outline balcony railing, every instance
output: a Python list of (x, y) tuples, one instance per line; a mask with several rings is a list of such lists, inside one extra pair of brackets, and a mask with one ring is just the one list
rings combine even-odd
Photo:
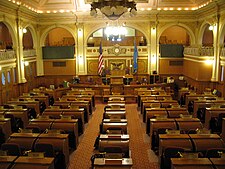
[(36, 50), (34, 49), (27, 49), (29, 50), (24, 50), (23, 53), (24, 57), (29, 57), (36, 56)]
[(14, 59), (16, 58), (15, 51), (13, 50), (3, 50), (1, 51), (0, 52), (0, 61)]
[(214, 54), (214, 48), (212, 47), (203, 47), (199, 48), (195, 47), (185, 47), (184, 50), (184, 55), (200, 56), (213, 56)]

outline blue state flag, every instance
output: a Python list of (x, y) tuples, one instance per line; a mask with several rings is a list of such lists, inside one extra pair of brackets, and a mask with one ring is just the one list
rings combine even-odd
[(134, 74), (137, 73), (138, 65), (137, 60), (138, 56), (138, 52), (136, 44), (136, 42), (134, 42), (134, 48), (133, 61), (133, 72)]

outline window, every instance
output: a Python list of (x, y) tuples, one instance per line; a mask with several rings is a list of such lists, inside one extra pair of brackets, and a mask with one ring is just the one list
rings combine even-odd
[(223, 82), (224, 80), (224, 66), (221, 66), (221, 68), (220, 81)]
[(14, 78), (13, 76), (14, 80), (14, 83), (18, 82), (17, 81), (17, 73), (16, 68), (13, 68), (13, 74)]
[(10, 71), (7, 71), (7, 78), (9, 84), (11, 81), (11, 76)]
[(6, 81), (5, 80), (5, 75), (3, 71), (2, 74), (2, 85), (5, 85)]

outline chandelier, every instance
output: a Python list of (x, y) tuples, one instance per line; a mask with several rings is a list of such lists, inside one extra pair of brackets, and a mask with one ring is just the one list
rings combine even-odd
[(131, 16), (135, 16), (137, 14), (136, 3), (132, 0), (94, 0), (91, 5), (91, 9), (90, 14), (92, 16), (97, 16), (97, 10), (98, 8), (101, 12), (103, 14), (108, 18), (111, 20), (115, 20), (117, 19), (125, 13), (129, 11)]

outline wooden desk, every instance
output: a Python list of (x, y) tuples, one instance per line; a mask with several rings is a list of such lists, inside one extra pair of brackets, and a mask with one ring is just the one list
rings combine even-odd
[(106, 119), (126, 119), (126, 112), (124, 111), (108, 111), (104, 112), (103, 116), (105, 120)]
[(54, 158), (44, 157), (46, 158), (38, 158), (26, 157), (21, 156), (17, 159), (16, 159), (15, 163), (12, 168), (15, 169), (32, 169), (30, 168), (35, 169), (54, 169)]
[(179, 118), (181, 114), (184, 115), (189, 115), (189, 111), (188, 113), (187, 108), (179, 107), (175, 108), (177, 107), (173, 108), (166, 108), (168, 115), (169, 118)]
[(2, 128), (2, 132), (3, 132), (5, 136), (5, 140), (7, 140), (12, 133), (11, 125), (11, 121), (10, 118), (3, 118), (5, 119), (0, 119), (0, 127)]
[(189, 134), (189, 135), (193, 142), (195, 147), (195, 151), (198, 152), (204, 152), (209, 149), (212, 148), (225, 148), (225, 144), (224, 142), (219, 135), (215, 134)]
[(25, 128), (28, 124), (29, 122), (27, 109), (18, 110), (20, 109), (16, 110), (18, 109), (8, 109), (10, 110), (4, 113), (7, 114), (11, 114), (16, 118), (18, 118), (22, 120), (23, 124), (23, 128)]
[(146, 108), (146, 113), (145, 118), (143, 114), (143, 122), (148, 122), (150, 118), (155, 118), (157, 116), (166, 116), (167, 117), (168, 116), (167, 112), (165, 108)]
[(210, 160), (212, 163), (216, 168), (217, 169), (224, 169), (225, 167), (225, 159), (219, 158), (210, 158)]
[(146, 116), (143, 122), (146, 122), (146, 129), (150, 129), (150, 119), (152, 118), (156, 118), (158, 116), (163, 116), (167, 117), (167, 113), (165, 109), (166, 108), (146, 108)]
[(78, 140), (79, 136), (78, 129), (78, 119), (73, 119), (69, 120), (63, 119), (56, 119), (51, 126), (51, 129), (59, 129), (64, 130), (68, 135), (69, 133), (69, 145), (71, 148), (75, 148), (76, 149), (78, 145)]
[(157, 119), (154, 118), (150, 119), (150, 123), (149, 128), (146, 128), (146, 134), (150, 134), (150, 139), (152, 136), (154, 131), (156, 131), (160, 128), (165, 128), (172, 129), (176, 130), (177, 129), (175, 120), (173, 119), (166, 118), (164, 119), (165, 118), (159, 119), (161, 118)]
[(113, 168), (118, 169), (122, 168), (122, 169), (126, 168), (127, 169), (131, 169), (133, 164), (132, 159), (130, 158), (114, 159), (99, 158), (95, 158), (94, 163), (94, 167), (95, 169), (102, 168), (100, 169), (105, 168)]
[(53, 145), (55, 151), (58, 151), (63, 153), (65, 157), (65, 161), (68, 166), (69, 162), (69, 143), (68, 139), (69, 135), (67, 134), (41, 134), (36, 141), (36, 143), (49, 143)]
[(158, 108), (160, 108), (160, 101), (158, 100), (145, 100), (141, 102), (141, 114), (143, 114), (143, 118), (145, 118), (146, 113), (146, 109), (151, 108), (153, 108), (152, 104), (153, 105), (158, 105)]
[(213, 118), (214, 116), (214, 118), (218, 117), (220, 113), (225, 113), (225, 108), (206, 108), (205, 121), (204, 127), (208, 129), (210, 129), (210, 122), (211, 118)]
[(108, 106), (105, 110), (106, 112), (113, 111), (126, 111), (125, 107), (123, 107), (125, 108), (121, 107), (117, 109), (109, 107)]
[(202, 123), (201, 122), (198, 118), (176, 118), (175, 120), (178, 126), (178, 129), (185, 132), (186, 133), (188, 133), (189, 129), (190, 130), (202, 129), (203, 127)]
[(166, 108), (170, 106), (179, 106), (178, 101), (176, 100), (161, 100), (160, 103), (162, 108)]
[(127, 123), (127, 119), (103, 119), (103, 123), (112, 123), (116, 122), (117, 123)]
[(207, 158), (171, 158), (171, 169), (214, 169), (212, 164), (211, 161)]
[(20, 147), (22, 150), (22, 151), (26, 150), (24, 151), (32, 150), (35, 142), (38, 137), (41, 134), (33, 133), (13, 133), (13, 135), (12, 133), (7, 141), (7, 143), (17, 143)]
[(20, 105), (25, 105), (29, 108), (34, 108), (36, 112), (36, 114), (40, 114), (40, 105), (39, 101), (9, 101), (6, 103)]
[(12, 163), (16, 160), (17, 156), (0, 156), (0, 169), (8, 169)]
[[(118, 106), (118, 107), (121, 107), (119, 108), (120, 111), (120, 108), (125, 108), (125, 103), (108, 103), (107, 106), (111, 106), (111, 109), (114, 109), (115, 110), (115, 109), (118, 109), (118, 108), (116, 108), (114, 109), (114, 107), (117, 107)], [(115, 106), (113, 107), (113, 106)]]
[(54, 120), (55, 119), (32, 119), (28, 125), (28, 127), (36, 127), (36, 126), (40, 128), (41, 130), (41, 132), (43, 132), (47, 129), (50, 129), (52, 124)]
[(42, 114), (42, 115), (46, 116), (50, 116), (48, 117), (55, 119), (60, 119), (63, 111), (62, 109), (52, 109), (46, 108), (48, 109), (45, 109), (43, 113)]
[(193, 107), (194, 105), (193, 110), (194, 110), (193, 113), (193, 117), (197, 117), (197, 112), (199, 108), (203, 108), (210, 107), (214, 104), (213, 101), (209, 100), (196, 100), (195, 102), (194, 100), (194, 104)]
[(129, 140), (101, 140), (100, 138), (99, 143), (99, 150), (100, 152), (104, 152), (106, 151), (106, 147), (107, 148), (113, 149), (114, 147), (118, 148), (119, 147), (122, 151), (124, 153), (129, 154)]
[(129, 135), (127, 134), (100, 134), (100, 138), (98, 139), (105, 140), (129, 140)]
[(193, 151), (193, 148), (192, 143), (188, 134), (159, 134), (159, 160), (160, 162), (160, 157), (161, 157), (166, 147), (172, 147), (172, 146), (176, 147), (180, 147), (185, 149), (185, 151)]
[(123, 134), (127, 134), (127, 123), (103, 123), (102, 126), (102, 132), (105, 133), (106, 133), (107, 130), (121, 130), (122, 133), (123, 131)]
[(186, 95), (185, 100), (185, 105), (188, 106), (189, 102), (193, 101), (198, 100), (198, 98), (202, 97), (203, 99), (203, 94), (189, 93), (191, 94)]
[(26, 95), (28, 96), (24, 95), (18, 97), (24, 99), (36, 99), (40, 101), (43, 101), (45, 104), (47, 108), (49, 105), (49, 97), (44, 95), (39, 95), (41, 94), (37, 95)]
[(78, 130), (79, 134), (83, 134), (84, 130), (84, 126), (85, 122), (88, 122), (86, 121), (85, 120), (85, 112), (82, 108), (76, 109), (71, 108), (69, 109), (64, 109), (62, 115), (66, 116), (70, 116), (74, 119), (78, 119)]

